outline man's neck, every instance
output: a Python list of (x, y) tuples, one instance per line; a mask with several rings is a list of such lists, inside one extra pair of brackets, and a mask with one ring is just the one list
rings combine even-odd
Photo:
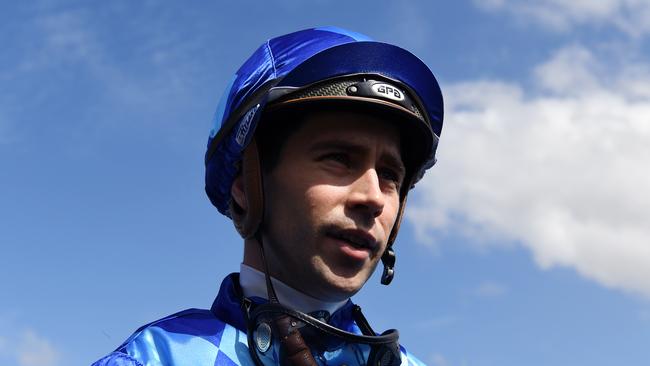
[[(347, 300), (331, 302), (324, 301), (314, 298), (288, 286), (275, 278), (271, 278), (278, 300), (282, 305), (307, 313), (316, 311), (325, 310), (332, 314), (346, 303)], [(267, 299), (267, 294), (266, 281), (264, 273), (259, 271), (254, 268), (242, 263), (240, 266), (240, 283), (245, 297), (250, 297), (254, 296)]]

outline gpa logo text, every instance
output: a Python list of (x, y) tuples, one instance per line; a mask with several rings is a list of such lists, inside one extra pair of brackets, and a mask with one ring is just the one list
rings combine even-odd
[(379, 83), (372, 85), (372, 89), (375, 93), (379, 94), (384, 97), (394, 100), (399, 101), (403, 101), (404, 97), (403, 92), (395, 87), (389, 84), (383, 83)]

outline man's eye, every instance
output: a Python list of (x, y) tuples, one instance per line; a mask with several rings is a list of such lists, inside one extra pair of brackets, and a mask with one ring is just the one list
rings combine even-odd
[(342, 164), (346, 166), (350, 166), (350, 159), (348, 155), (343, 153), (329, 153), (320, 158), (323, 160), (334, 161)]
[(389, 181), (395, 183), (398, 188), (401, 184), (402, 177), (395, 171), (391, 169), (382, 169), (378, 172), (381, 178)]

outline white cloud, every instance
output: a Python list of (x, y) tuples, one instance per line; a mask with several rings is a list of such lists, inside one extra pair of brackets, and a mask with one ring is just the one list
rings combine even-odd
[(638, 314), (638, 319), (645, 323), (650, 323), (650, 310), (648, 309), (642, 309)]
[(450, 364), (446, 358), (443, 355), (435, 353), (431, 358), (431, 364), (434, 366), (450, 366)]
[[(144, 92), (143, 84), (150, 82), (147, 78), (136, 75), (130, 75), (117, 64), (110, 49), (98, 36), (92, 21), (92, 15), (85, 11), (69, 10), (64, 10), (45, 14), (33, 20), (36, 36), (41, 39), (42, 46), (40, 50), (31, 52), (35, 57), (25, 60), (21, 66), (21, 70), (48, 69), (62, 70), (71, 65), (75, 65), (95, 82), (100, 83), (110, 92), (112, 97), (121, 102), (141, 105), (149, 99), (151, 94), (160, 91), (160, 85), (148, 85), (148, 92)], [(153, 61), (162, 62), (170, 56), (159, 52), (152, 56)], [(175, 82), (168, 79), (167, 84)], [(59, 92), (51, 89), (50, 92)]]
[(12, 137), (10, 131), (10, 122), (7, 117), (6, 119), (6, 115), (0, 108), (0, 145), (7, 143), (11, 140)]
[(417, 197), (407, 216), (415, 226), (417, 235), (424, 243), (435, 244), (431, 236), (457, 229), (484, 247), (521, 244), (531, 250), (537, 263), (544, 268), (556, 266), (573, 267), (581, 274), (602, 284), (650, 296), (650, 224), (650, 107), (650, 75), (646, 64), (624, 65), (618, 73), (609, 71), (589, 50), (575, 45), (557, 51), (552, 59), (534, 69), (534, 90), (526, 93), (519, 84), (494, 81), (480, 81), (460, 83), (445, 88), (447, 117), (439, 151), (439, 163), (419, 185)]
[(498, 10), (504, 7), (506, 3), (506, 0), (474, 0), (474, 4), (480, 8), (487, 10)]
[(559, 0), (544, 0), (536, 1), (514, 0), (473, 0), (477, 6), (488, 11), (503, 11), (511, 13), (516, 16), (519, 21), (524, 22), (531, 20), (551, 29), (565, 31), (576, 25), (591, 24), (611, 24), (626, 33), (635, 36), (639, 36), (650, 32), (650, 2), (646, 0), (575, 0), (571, 1)]
[(11, 336), (5, 334), (0, 337), (0, 360), (10, 360), (20, 366), (57, 366), (61, 357), (60, 351), (47, 339), (30, 329), (26, 329)]
[[(138, 21), (141, 14), (112, 3), (103, 9), (118, 18), (128, 18), (129, 22), (121, 23), (134, 38), (134, 42), (114, 42), (114, 38), (105, 36), (115, 32), (112, 23), (97, 22), (97, 10), (90, 7), (53, 7), (43, 4), (34, 15), (11, 23), (12, 41), (6, 64), (0, 71), (0, 84), (7, 85), (9, 92), (0, 96), (0, 143), (3, 142), (4, 131), (16, 126), (22, 115), (41, 108), (41, 104), (50, 103), (58, 98), (71, 87), (71, 80), (76, 81), (83, 88), (89, 88), (91, 95), (95, 89), (101, 90), (100, 97), (89, 98), (89, 103), (80, 105), (79, 110), (105, 108), (107, 104), (117, 110), (132, 107), (144, 113), (156, 113), (166, 108), (161, 108), (161, 101), (182, 98), (190, 99), (194, 92), (191, 85), (196, 79), (194, 74), (205, 61), (192, 55), (205, 40), (206, 35), (193, 35), (189, 39), (183, 37), (182, 30), (162, 11), (148, 13), (146, 22)], [(97, 126), (98, 119), (94, 117), (86, 119), (93, 127)], [(102, 110), (88, 114), (101, 116), (106, 112)], [(111, 123), (121, 123), (120, 119), (111, 119)], [(129, 48), (138, 45), (136, 50)]]
[(434, 317), (429, 319), (419, 320), (415, 326), (415, 328), (427, 330), (437, 329), (444, 328), (448, 327), (456, 323), (458, 319), (454, 316), (444, 315), (442, 316)]
[(41, 34), (45, 47), (42, 61), (51, 64), (55, 62), (73, 62), (85, 60), (93, 62), (97, 62), (97, 58), (101, 58), (103, 52), (98, 42), (90, 30), (90, 26), (85, 19), (85, 14), (77, 11), (65, 11), (63, 12), (51, 13), (35, 19), (35, 23), (42, 32)]
[(467, 360), (461, 359), (458, 363), (454, 362), (452, 363), (448, 358), (443, 355), (439, 353), (433, 353), (429, 358), (429, 362), (427, 362), (433, 366), (453, 366), (451, 365), (467, 366), (468, 364)]
[(31, 330), (27, 330), (23, 334), (17, 349), (17, 358), (20, 366), (53, 366), (59, 363), (60, 354), (57, 349), (52, 345), (50, 341), (40, 336)]
[(559, 50), (551, 60), (539, 66), (535, 69), (534, 73), (540, 86), (556, 94), (569, 94), (578, 95), (582, 93), (586, 90), (592, 90), (599, 87), (598, 72), (598, 64), (591, 52), (584, 48), (579, 46), (572, 46)]
[(392, 20), (385, 29), (385, 34), (378, 38), (394, 42), (408, 49), (426, 49), (430, 47), (431, 41), (432, 24), (429, 16), (427, 12), (423, 12), (421, 5), (411, 1), (395, 1), (387, 3), (388, 11), (391, 15)]
[(7, 346), (8, 342), (6, 338), (2, 336), (0, 336), (0, 355), (4, 354), (6, 352), (7, 348)]
[(502, 295), (507, 292), (507, 287), (502, 284), (490, 281), (487, 281), (480, 284), (474, 291), (474, 295), (481, 297), (497, 297)]

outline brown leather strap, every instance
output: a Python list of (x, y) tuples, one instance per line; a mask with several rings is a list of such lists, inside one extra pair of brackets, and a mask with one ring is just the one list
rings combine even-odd
[(282, 316), (276, 319), (276, 323), (280, 333), (280, 341), (285, 346), (286, 352), (286, 358), (290, 366), (317, 366), (317, 364), (313, 357), (309, 348), (306, 344), (299, 330), (295, 326), (291, 324), (294, 320), (287, 316)]

